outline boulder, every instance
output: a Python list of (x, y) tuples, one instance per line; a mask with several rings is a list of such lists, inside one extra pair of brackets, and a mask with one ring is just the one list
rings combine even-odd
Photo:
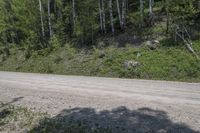
[(148, 41), (145, 43), (145, 47), (146, 46), (151, 50), (153, 50), (157, 49), (160, 43), (158, 40), (154, 40), (152, 41)]
[(104, 58), (106, 55), (104, 51), (100, 51), (98, 57), (100, 58)]
[(128, 60), (130, 61), (125, 61), (124, 64), (125, 68), (128, 69), (135, 68), (141, 65), (140, 64), (140, 63), (136, 61), (132, 60)]

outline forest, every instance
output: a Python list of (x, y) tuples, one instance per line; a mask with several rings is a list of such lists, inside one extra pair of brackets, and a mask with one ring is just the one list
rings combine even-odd
[(154, 79), (192, 81), (200, 81), (200, 66), (199, 62), (200, 50), (200, 0), (0, 0), (0, 70), (35, 72), (65, 74), (71, 74), (117, 77)]

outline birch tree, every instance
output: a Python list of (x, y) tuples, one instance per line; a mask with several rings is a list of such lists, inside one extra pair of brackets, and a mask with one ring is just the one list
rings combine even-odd
[(37, 0), (39, 1), (39, 5), (40, 17), (41, 24), (42, 38), (44, 42), (45, 35), (44, 24), (43, 19), (43, 15), (42, 2), (41, 0)]
[(112, 4), (112, 0), (109, 0), (109, 8), (110, 16), (110, 20), (112, 32), (114, 34), (115, 31), (114, 26), (113, 19), (113, 15)]
[(100, 26), (101, 31), (103, 34), (103, 24), (102, 17), (103, 19), (102, 15), (102, 11), (101, 0), (99, 0), (99, 12)]
[(121, 14), (120, 8), (119, 1), (120, 0), (116, 0), (117, 7), (118, 15), (120, 26), (122, 28), (123, 28), (122, 21), (121, 17), (122, 19)]
[(42, 38), (44, 42), (45, 35), (44, 26), (43, 15), (42, 2), (41, 0), (38, 0), (39, 4), (40, 16), (41, 27), (42, 33)]
[(152, 14), (153, 14), (153, 10), (152, 5), (153, 3), (152, 2), (154, 1), (150, 0), (149, 1), (149, 13)]
[(51, 8), (50, 10), (51, 6), (50, 8), (51, 4), (50, 6), (51, 2), (52, 1), (48, 0), (48, 17), (49, 29), (49, 33), (50, 39), (53, 35), (52, 30), (51, 17)]
[(106, 33), (106, 27), (105, 14), (105, 5), (104, 0), (99, 0), (99, 10), (100, 24), (101, 32), (104, 33)]
[(140, 0), (140, 20), (141, 22), (140, 26), (142, 27), (144, 23), (144, 8), (143, 10), (144, 6), (144, 1), (142, 0)]
[(122, 10), (121, 8), (122, 12), (122, 19), (121, 17), (122, 23), (122, 29), (124, 29), (125, 23), (125, 15), (126, 11), (125, 7), (126, 9), (125, 4), (125, 0), (122, 0)]
[(103, 16), (102, 14), (103, 18), (102, 17), (103, 21), (102, 20), (103, 24), (103, 30), (105, 34), (106, 32), (106, 27), (105, 14), (105, 5), (104, 0), (102, 0), (102, 12)]

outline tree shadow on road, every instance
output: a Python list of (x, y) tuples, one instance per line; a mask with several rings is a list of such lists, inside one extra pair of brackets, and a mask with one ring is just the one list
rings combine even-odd
[(2, 108), (9, 105), (19, 101), (23, 99), (25, 97), (15, 97), (17, 98), (13, 98), (10, 102), (4, 103), (0, 101), (0, 108)]
[(193, 130), (186, 125), (182, 124), (175, 123), (170, 120), (167, 115), (165, 111), (155, 110), (148, 108), (142, 108), (135, 110), (130, 110), (125, 107), (119, 107), (110, 111), (106, 110), (99, 112), (92, 108), (75, 108), (61, 111), (58, 115), (52, 118), (46, 118), (40, 122), (38, 126), (34, 127), (30, 132), (37, 132), (37, 133), (41, 132), (56, 133), (198, 133)]

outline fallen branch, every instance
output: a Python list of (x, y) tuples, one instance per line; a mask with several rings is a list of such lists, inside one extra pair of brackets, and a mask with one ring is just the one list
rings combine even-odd
[[(176, 29), (175, 33), (180, 39), (182, 39), (188, 50), (195, 55), (197, 59), (200, 59), (198, 55), (192, 47), (192, 43), (191, 38), (186, 28), (183, 26), (186, 34), (187, 34), (187, 35), (189, 39), (185, 39), (181, 34), (177, 32), (177, 31)], [(176, 25), (176, 28), (179, 29), (179, 27), (180, 26)]]

